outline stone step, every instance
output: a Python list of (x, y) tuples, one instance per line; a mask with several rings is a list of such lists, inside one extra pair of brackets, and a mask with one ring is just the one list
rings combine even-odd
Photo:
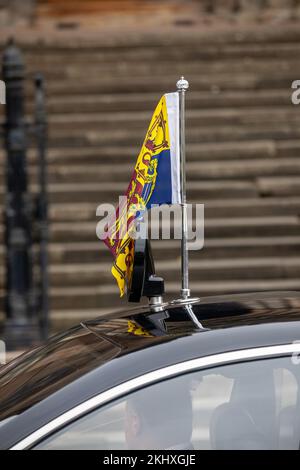
[[(182, 72), (182, 62), (171, 58), (164, 58), (158, 61), (153, 58), (149, 58), (149, 60), (126, 59), (127, 50), (123, 51), (121, 60), (114, 61), (110, 60), (110, 53), (101, 53), (97, 50), (89, 50), (75, 54), (63, 52), (59, 50), (55, 56), (44, 48), (44, 53), (42, 57), (38, 51), (33, 55), (26, 53), (26, 62), (28, 73), (35, 73), (37, 69), (42, 67), (44, 73), (50, 78), (79, 78), (84, 80), (86, 76), (85, 72), (88, 67), (90, 76), (99, 77), (103, 77), (112, 76), (115, 72), (124, 77), (132, 76), (134, 66), (134, 75), (141, 78), (147, 76), (159, 77), (166, 74), (180, 75)], [(223, 59), (221, 49), (218, 60), (207, 60), (203, 59), (193, 60), (189, 58), (184, 58), (184, 69), (187, 76), (191, 74), (196, 75), (213, 75), (227, 73), (229, 69), (236, 74), (255, 71), (258, 73), (279, 73), (289, 71), (291, 68), (300, 69), (300, 63), (299, 58), (287, 55), (281, 58), (271, 57), (267, 60), (263, 57), (256, 56), (256, 55), (226, 59)], [(138, 48), (136, 51), (139, 54)]]
[[(267, 280), (276, 279), (286, 279), (290, 278), (295, 279), (300, 276), (300, 257), (286, 258), (275, 257), (265, 258), (251, 258), (207, 260), (194, 260), (192, 253), (189, 267), (190, 269), (190, 278), (192, 282), (201, 281), (241, 280), (245, 279), (254, 280), (258, 278)], [(51, 287), (92, 286), (98, 287), (101, 278), (101, 285), (114, 285), (114, 281), (111, 273), (111, 262), (101, 262), (97, 263), (60, 265), (52, 265), (49, 270), (50, 280)], [(166, 261), (156, 261), (155, 265), (157, 274), (163, 276), (167, 282), (178, 281), (180, 274), (180, 259), (178, 255), (174, 259)], [(4, 287), (4, 270), (2, 266), (0, 270), (0, 288)]]
[[(199, 251), (193, 251), (191, 257), (199, 261), (204, 260), (243, 258), (295, 257), (295, 253), (299, 253), (300, 247), (300, 235), (294, 236), (284, 235), (276, 237), (274, 236), (231, 238), (219, 238), (213, 239), (206, 237), (204, 248)], [(106, 246), (102, 241), (88, 242), (74, 242), (70, 239), (68, 242), (54, 243), (49, 243), (49, 251), (50, 265), (79, 264), (86, 264), (108, 262), (112, 262), (112, 255)], [(175, 240), (152, 240), (152, 245), (154, 254), (154, 258), (166, 261), (171, 260), (180, 253), (180, 242)], [(0, 261), (4, 264), (4, 246), (0, 245)]]
[[(74, 114), (78, 112), (78, 108), (82, 112), (105, 112), (144, 111), (151, 112), (157, 102), (159, 97), (157, 93), (146, 92), (142, 93), (134, 93), (102, 94), (101, 92), (96, 94), (88, 94), (87, 91), (82, 94), (72, 94), (56, 96), (54, 95), (49, 96), (47, 100), (47, 108), (50, 115), (64, 113)], [(187, 98), (189, 109), (210, 109), (214, 108), (219, 109), (230, 107), (239, 108), (246, 108), (263, 106), (271, 110), (275, 107), (280, 106), (291, 108), (291, 92), (290, 88), (267, 90), (236, 90), (228, 91), (216, 86), (204, 92), (189, 91)], [(33, 106), (29, 104), (28, 108), (31, 113)]]
[[(278, 237), (273, 236), (269, 237), (229, 238), (205, 239), (205, 245), (203, 250), (193, 252), (193, 257), (201, 259), (208, 259), (248, 257), (272, 257), (276, 256), (285, 257), (295, 256), (295, 253), (299, 253), (300, 245), (300, 236), (290, 236), (285, 235)], [(74, 242), (70, 239), (69, 242), (59, 243), (50, 243), (49, 249), (50, 260), (52, 264), (89, 263), (101, 262), (106, 260), (111, 261), (112, 257), (108, 249), (102, 241), (88, 242)], [(179, 253), (180, 241), (167, 241), (153, 240), (152, 243), (155, 259), (169, 260), (174, 258), (174, 253)], [(3, 257), (3, 248), (0, 246), (0, 253)]]
[[(255, 218), (261, 221), (263, 217), (269, 217), (266, 223), (272, 231), (272, 224), (268, 225), (271, 216), (276, 221), (281, 216), (296, 216), (292, 219), (287, 219), (288, 225), (295, 224), (300, 216), (300, 197), (291, 197), (283, 199), (274, 197), (269, 199), (267, 198), (234, 199), (208, 200), (205, 204), (205, 220), (226, 217), (225, 223), (231, 219), (233, 224), (236, 219), (238, 225), (242, 218)], [(88, 202), (84, 203), (55, 203), (50, 205), (50, 221), (53, 233), (57, 233), (61, 235), (63, 232), (63, 225), (60, 223), (66, 224), (67, 230), (75, 231), (77, 224), (89, 222), (94, 226), (86, 224), (86, 233), (90, 232), (94, 234), (96, 221), (98, 220), (96, 216), (96, 204)], [(200, 201), (194, 200), (188, 201), (194, 205)], [(3, 218), (3, 208), (0, 208), (0, 214)], [(275, 229), (278, 229), (278, 223)], [(114, 201), (106, 201), (111, 203)]]
[[(168, 91), (176, 91), (175, 87), (177, 77), (173, 74), (161, 76), (156, 82), (152, 77), (119, 77), (115, 80), (111, 78), (95, 77), (87, 75), (84, 81), (71, 78), (67, 78), (62, 80), (52, 79), (47, 80), (47, 90), (49, 95), (56, 96), (64, 95), (65, 96), (74, 95), (109, 94), (153, 93), (162, 94)], [(279, 74), (273, 74), (263, 73), (259, 74), (255, 71), (242, 74), (233, 75), (230, 71), (215, 75), (188, 75), (192, 90), (197, 92), (202, 91), (220, 90), (229, 91), (243, 90), (250, 91), (258, 90), (285, 89), (291, 90), (291, 85), (294, 80), (297, 72), (289, 70), (290, 71), (283, 71)]]
[[(132, 71), (130, 75), (120, 73), (117, 68), (109, 74), (93, 73), (93, 66), (89, 74), (89, 64), (82, 64), (82, 74), (85, 70), (84, 77), (75, 77), (66, 75), (65, 71), (68, 64), (72, 64), (72, 59), (67, 57), (64, 64), (54, 66), (58, 72), (47, 75), (47, 66), (44, 72), (49, 97), (62, 96), (67, 97), (77, 95), (83, 96), (107, 94), (123, 95), (127, 93), (130, 96), (142, 93), (153, 94), (163, 93), (174, 90), (178, 76), (176, 72), (169, 71), (162, 73), (159, 65), (154, 60), (150, 60), (152, 73), (145, 75), (135, 75), (135, 64), (131, 65)], [(201, 72), (194, 72), (186, 75), (190, 82), (192, 92), (229, 92), (252, 92), (261, 90), (274, 91), (278, 89), (291, 91), (291, 86), (300, 67), (296, 68), (298, 62), (291, 67), (286, 67), (275, 72), (267, 70), (257, 70), (254, 63), (251, 70), (242, 71), (235, 73), (231, 70), (230, 63), (220, 72), (206, 72), (206, 63), (202, 62)], [(26, 81), (26, 91), (32, 95), (33, 91), (33, 81)], [(33, 69), (43, 71), (43, 66), (41, 62)], [(90, 56), (89, 60), (95, 59), (94, 55)], [(119, 59), (122, 63), (127, 59)], [(181, 59), (173, 59), (182, 63)]]
[[(257, 140), (298, 140), (300, 137), (300, 131), (297, 122), (289, 122), (284, 124), (276, 123), (264, 124), (263, 126), (258, 124), (233, 126), (229, 125), (215, 126), (207, 126), (187, 128), (187, 141), (193, 144), (198, 143), (242, 141)], [(148, 126), (147, 123), (139, 130), (137, 130), (118, 127), (114, 129), (106, 129), (101, 132), (101, 126), (97, 126), (90, 129), (74, 130), (57, 129), (50, 134), (49, 143), (51, 147), (55, 147), (59, 146), (69, 148), (78, 147), (85, 148), (91, 146), (107, 146), (113, 142), (115, 146), (131, 146), (136, 145), (138, 141), (142, 144)]]
[(281, 60), (285, 62), (294, 58), (297, 64), (297, 55), (299, 44), (299, 36), (291, 40), (269, 41), (264, 41), (263, 35), (248, 42), (245, 33), (243, 38), (236, 38), (223, 44), (221, 35), (211, 35), (208, 41), (203, 35), (195, 45), (195, 36), (193, 41), (186, 40), (183, 36), (165, 40), (156, 35), (150, 45), (146, 38), (146, 43), (130, 44), (130, 38), (118, 45), (103, 41), (91, 43), (87, 41), (83, 41), (78, 38), (61, 45), (48, 45), (41, 41), (38, 47), (34, 45), (24, 44), (27, 63), (34, 69), (47, 63), (64, 67), (69, 64), (80, 62), (87, 67), (92, 62), (100, 65), (103, 63), (107, 64), (128, 63), (132, 65), (139, 64), (155, 64), (158, 68), (162, 62), (178, 62), (182, 61), (187, 62), (201, 63), (201, 61), (207, 61), (211, 63), (226, 63), (230, 66), (232, 60), (240, 61), (259, 60)]
[[(258, 217), (300, 216), (300, 197), (289, 197), (282, 199), (281, 197), (263, 198), (238, 198), (233, 199), (209, 199), (205, 201), (205, 220), (220, 217), (238, 218), (249, 217), (253, 218)], [(50, 220), (53, 229), (55, 223), (65, 223), (69, 222), (69, 224), (87, 222), (91, 222), (95, 225), (97, 219), (96, 214), (96, 210), (97, 204), (92, 202), (57, 202), (50, 205)], [(189, 202), (194, 205), (202, 201), (201, 199), (190, 199)], [(3, 217), (3, 208), (0, 208), (0, 216)], [(116, 202), (112, 200), (105, 201), (111, 203)], [(220, 197), (219, 192), (215, 197)]]
[[(226, 199), (208, 200), (205, 204), (205, 219), (220, 217), (254, 217), (263, 216), (300, 215), (300, 197), (279, 198), (273, 197), (272, 198)], [(50, 218), (51, 222), (88, 222), (95, 221), (95, 204), (91, 203), (74, 203), (58, 203), (50, 205)], [(189, 203), (195, 204), (200, 201), (190, 199)], [(0, 215), (2, 213), (0, 207)]]
[[(191, 281), (225, 280), (260, 279), (270, 279), (300, 278), (300, 257), (286, 258), (249, 258), (217, 260), (202, 260), (196, 261), (192, 259), (193, 254), (191, 254), (190, 266), (190, 275)], [(111, 267), (111, 263), (100, 263), (97, 264), (52, 266), (50, 270), (50, 282), (52, 286), (77, 285), (98, 286), (101, 278), (101, 284), (108, 283), (112, 284), (112, 277), (110, 271)], [(180, 260), (178, 255), (176, 259), (162, 262), (156, 261), (156, 272), (164, 277), (168, 281), (178, 280), (180, 273)]]
[[(202, 180), (231, 179), (247, 179), (269, 177), (293, 176), (300, 175), (300, 159), (297, 157), (289, 158), (282, 158), (270, 159), (256, 158), (240, 160), (226, 160), (207, 162), (188, 162), (186, 166), (187, 178), (190, 182), (197, 182), (200, 187)], [(132, 165), (121, 163), (112, 168), (112, 164), (104, 163), (93, 165), (83, 166), (85, 165), (55, 166), (49, 165), (48, 170), (49, 183), (67, 183), (97, 183), (100, 185), (104, 182), (124, 182), (122, 194), (124, 193), (130, 180), (134, 164), (134, 159)], [(29, 172), (32, 178), (36, 178), (38, 169), (32, 167)]]
[[(259, 177), (252, 181), (221, 180), (211, 181), (199, 180), (199, 182), (193, 181), (189, 182), (188, 189), (188, 200), (200, 203), (206, 203), (217, 200), (221, 197), (230, 204), (231, 198), (237, 198), (237, 200), (253, 198), (260, 196), (264, 198), (283, 197), (287, 197), (287, 203), (291, 197), (300, 196), (300, 177), (291, 177)], [(97, 206), (101, 203), (117, 203), (119, 195), (124, 195), (129, 181), (125, 182), (113, 183), (103, 182), (99, 183), (55, 184), (48, 185), (50, 204), (50, 208), (52, 204), (68, 204), (71, 202), (77, 205), (80, 211), (81, 204), (89, 203), (93, 205), (95, 214)], [(4, 189), (3, 184), (0, 187), (0, 199), (3, 205)], [(37, 185), (32, 185), (31, 190), (34, 195), (37, 191)], [(269, 204), (270, 199), (266, 199), (264, 203)]]
[[(237, 160), (253, 158), (275, 158), (298, 157), (300, 150), (300, 140), (285, 140), (281, 141), (267, 140), (248, 141), (215, 142), (199, 143), (187, 143), (187, 161), (203, 161), (207, 160), (211, 162), (215, 160)], [(108, 145), (99, 147), (71, 148), (61, 148), (53, 147), (48, 149), (47, 156), (48, 165), (53, 166), (87, 164), (99, 164), (107, 162), (108, 159), (116, 163), (127, 162), (130, 164), (134, 163), (140, 149), (139, 145), (135, 145), (131, 146), (122, 146)], [(36, 151), (31, 147), (27, 153), (27, 157), (29, 165), (37, 163), (37, 158)], [(4, 165), (6, 158), (4, 151), (0, 149), (0, 162)]]
[[(197, 128), (206, 128), (210, 126), (250, 126), (255, 128), (260, 125), (269, 129), (270, 124), (285, 126), (298, 124), (299, 116), (299, 111), (297, 106), (273, 107), (272, 109), (258, 108), (244, 108), (236, 109), (232, 108), (220, 109), (191, 110), (187, 111), (186, 116), (187, 122), (190, 129)], [(54, 133), (63, 128), (66, 133), (77, 130), (81, 132), (85, 130), (109, 130), (114, 129), (118, 126), (123, 129), (129, 129), (131, 133), (136, 130), (146, 130), (151, 117), (151, 111), (119, 112), (78, 113), (70, 116), (70, 114), (51, 114), (49, 120), (49, 131)]]
[[(300, 216), (282, 216), (278, 217), (268, 216), (262, 217), (252, 217), (216, 219), (205, 219), (205, 237), (209, 238), (244, 237), (275, 236), (285, 235), (287, 232), (291, 237), (300, 234)], [(52, 223), (50, 227), (50, 238), (52, 242), (68, 242), (70, 239), (73, 242), (91, 242), (95, 241), (96, 237), (95, 231), (97, 222), (101, 220), (100, 216), (92, 222), (62, 222)], [(177, 226), (177, 231), (180, 230), (181, 224), (180, 213), (174, 223), (171, 223), (171, 231)], [(160, 233), (161, 224), (158, 224), (153, 221), (150, 225), (152, 230), (156, 229), (157, 233)]]
[[(117, 69), (109, 71), (95, 70), (90, 66), (83, 64), (78, 66), (78, 72), (69, 73), (65, 70), (48, 70), (40, 65), (30, 72), (33, 76), (38, 69), (45, 76), (47, 89), (54, 99), (53, 91), (59, 96), (68, 98), (75, 96), (84, 98), (90, 96), (93, 92), (98, 96), (104, 94), (137, 94), (142, 93), (147, 95), (156, 94), (163, 92), (176, 91), (176, 80), (180, 76), (181, 70), (172, 72), (170, 77), (170, 70), (164, 73), (159, 67), (155, 72), (152, 64), (152, 78), (158, 82), (155, 87), (146, 86), (149, 74), (135, 74), (132, 78), (132, 72), (124, 74)], [(257, 70), (255, 63), (248, 73), (249, 77), (243, 86), (237, 82), (238, 76), (247, 71), (234, 73), (234, 87), (231, 86), (228, 73), (229, 65), (220, 72), (210, 72), (206, 70), (206, 63), (202, 63), (198, 72), (191, 72), (185, 71), (185, 75), (189, 78), (191, 85), (190, 92), (200, 95), (212, 93), (212, 97), (218, 94), (226, 96), (243, 93), (252, 95), (257, 89), (257, 94), (265, 91), (274, 92), (278, 89), (283, 96), (286, 85), (290, 88), (294, 78), (288, 70), (288, 66), (282, 71), (270, 70)], [(26, 82), (26, 94), (33, 95), (33, 82)], [(296, 77), (300, 68), (300, 64), (296, 66), (290, 66), (295, 69)], [(162, 84), (158, 86), (161, 81), (162, 74), (166, 76)], [(111, 77), (120, 76), (119, 83)], [(242, 75), (240, 80), (245, 80), (246, 75)], [(130, 80), (134, 80), (134, 87), (130, 84)], [(257, 105), (262, 104), (256, 99)], [(67, 84), (72, 88), (67, 90)], [(135, 64), (131, 67), (135, 70)], [(162, 87), (165, 82), (165, 89)], [(274, 74), (275, 78), (271, 78)]]
[(259, 193), (264, 197), (278, 196), (285, 197), (291, 195), (291, 194), (296, 195), (300, 194), (300, 177), (293, 177), (279, 176), (277, 177), (267, 177), (269, 178), (261, 177), (257, 178), (256, 182)]
[(35, 57), (31, 53), (27, 53), (29, 70), (33, 70), (39, 65), (46, 67), (50, 72), (50, 65), (64, 65), (69, 77), (74, 73), (82, 76), (81, 66), (85, 66), (100, 74), (117, 70), (122, 75), (132, 75), (133, 66), (137, 77), (150, 75), (157, 76), (161, 69), (161, 75), (169, 73), (180, 74), (182, 70), (179, 65), (184, 61), (185, 69), (185, 74), (197, 74), (201, 73), (208, 74), (218, 74), (230, 69), (237, 74), (253, 70), (260, 72), (270, 72), (274, 71), (278, 73), (286, 71), (289, 65), (299, 66), (299, 59), (295, 53), (293, 62), (292, 55), (297, 50), (297, 43), (275, 44), (239, 44), (226, 45), (219, 47), (215, 45), (205, 45), (199, 41), (199, 44), (184, 44), (156, 45), (152, 47), (134, 46), (123, 47), (113, 49), (97, 47), (79, 51), (77, 54), (73, 54), (74, 59), (70, 62), (67, 55), (72, 56), (72, 50), (60, 50), (56, 56), (49, 49), (45, 49), (42, 57), (38, 51)]
[[(48, 188), (50, 196), (50, 203), (65, 202), (72, 202), (76, 203), (91, 202), (97, 205), (104, 202), (108, 202), (112, 200), (117, 202), (120, 195), (124, 195), (130, 180), (116, 183), (114, 182), (89, 183), (65, 183), (49, 184)], [(201, 202), (207, 199), (242, 197), (254, 197), (259, 194), (255, 184), (247, 181), (222, 180), (214, 181), (203, 181), (196, 182), (190, 181), (188, 187), (188, 194), (190, 198)], [(297, 190), (298, 186), (296, 183), (294, 190)], [(3, 196), (3, 186), (0, 190)], [(34, 186), (32, 190), (37, 190)]]

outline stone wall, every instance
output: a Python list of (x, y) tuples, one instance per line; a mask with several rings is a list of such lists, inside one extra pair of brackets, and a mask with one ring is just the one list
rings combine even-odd
[(33, 21), (35, 13), (35, 9), (37, 0), (0, 0), (0, 26), (9, 26), (20, 22), (25, 23), (29, 23)]
[(279, 11), (289, 13), (287, 14), (292, 14), (299, 9), (300, 5), (300, 0), (193, 0), (199, 3), (202, 8), (207, 12), (213, 14), (223, 12), (238, 14), (250, 14), (254, 12), (259, 12), (266, 11), (270, 13)]
[[(269, 19), (279, 14), (288, 17), (300, 17), (300, 0), (166, 0), (170, 5), (175, 4), (199, 5), (201, 12), (217, 18), (221, 17), (225, 18), (229, 16), (243, 17), (244, 16), (248, 17), (255, 16), (259, 18), (262, 15)], [(72, 0), (59, 0), (48, 2), (48, 0), (0, 0), (0, 26), (7, 26), (22, 22), (27, 23), (33, 22), (37, 14), (39, 17), (40, 11), (36, 6), (41, 6), (47, 9), (48, 6), (53, 9), (56, 4), (60, 8), (66, 8), (72, 12)], [(122, 3), (122, 0), (99, 0), (99, 5), (109, 1), (116, 3), (116, 7)], [(82, 8), (88, 4), (88, 0), (82, 0)], [(80, 5), (80, 1), (76, 0), (76, 9)], [(131, 0), (124, 0), (124, 3), (129, 2)], [(144, 0), (140, 0), (141, 6)]]

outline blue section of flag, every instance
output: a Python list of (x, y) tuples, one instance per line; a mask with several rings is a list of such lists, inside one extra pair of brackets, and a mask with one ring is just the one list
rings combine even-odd
[[(157, 174), (156, 182), (154, 190), (150, 199), (146, 207), (149, 210), (152, 204), (172, 204), (172, 191), (171, 168), (171, 160), (170, 149), (164, 150), (157, 155), (152, 157), (158, 159)], [(145, 185), (143, 192), (147, 190)]]

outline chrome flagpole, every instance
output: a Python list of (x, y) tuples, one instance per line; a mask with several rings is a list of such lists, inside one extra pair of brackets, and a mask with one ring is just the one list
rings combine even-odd
[(188, 255), (188, 227), (187, 214), (186, 191), (186, 163), (185, 140), (185, 94), (189, 87), (189, 82), (182, 77), (176, 84), (179, 96), (179, 122), (180, 156), (181, 189), (182, 225), (181, 254), (181, 275), (182, 279), (181, 288), (181, 298), (186, 301), (190, 296), (189, 282)]

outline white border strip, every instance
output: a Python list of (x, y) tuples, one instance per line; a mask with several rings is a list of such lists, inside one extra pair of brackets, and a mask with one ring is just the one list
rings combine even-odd
[(172, 204), (181, 204), (180, 177), (180, 152), (179, 129), (179, 96), (177, 92), (171, 93), (165, 94), (169, 128), (170, 142), (170, 155), (171, 173), (172, 195)]
[(92, 398), (63, 414), (42, 427), (12, 447), (11, 450), (23, 450), (30, 447), (54, 431), (83, 415), (106, 403), (141, 387), (174, 376), (199, 369), (226, 363), (229, 363), (256, 358), (262, 358), (270, 356), (275, 356), (288, 355), (294, 353), (300, 353), (300, 343), (294, 343), (282, 345), (247, 349), (212, 355), (180, 363), (157, 370), (131, 380), (115, 387)]

